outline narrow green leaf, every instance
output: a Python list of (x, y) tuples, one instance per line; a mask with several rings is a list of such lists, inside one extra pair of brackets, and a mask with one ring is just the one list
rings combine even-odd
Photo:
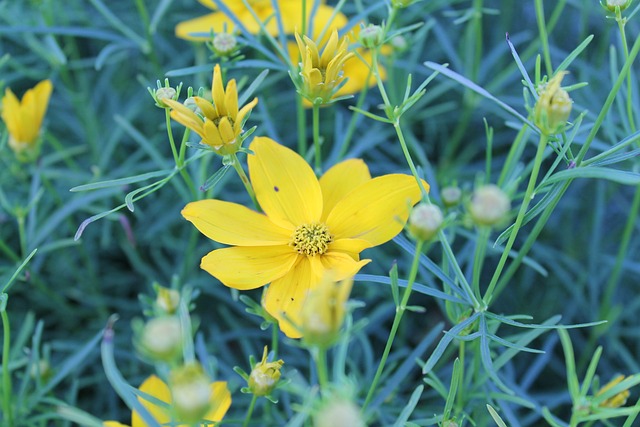
[(129, 177), (110, 180), (87, 184), (82, 185), (71, 188), (69, 191), (74, 192), (88, 191), (97, 189), (128, 185), (149, 179), (168, 175), (173, 171), (169, 170), (159, 170)]
[(587, 178), (602, 179), (627, 185), (636, 185), (640, 184), (640, 173), (636, 173), (627, 171), (601, 167), (591, 166), (589, 167), (577, 167), (559, 172), (553, 175), (543, 182), (541, 185), (548, 185), (560, 182), (571, 180), (578, 178)]

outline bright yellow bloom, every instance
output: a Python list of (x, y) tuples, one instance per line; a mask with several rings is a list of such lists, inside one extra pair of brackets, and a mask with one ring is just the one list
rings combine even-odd
[[(199, 41), (208, 41), (211, 30), (216, 33), (225, 32), (225, 25), (229, 32), (235, 27), (233, 20), (222, 11), (217, 11), (217, 6), (213, 0), (197, 0), (202, 4), (216, 12), (201, 17), (179, 23), (176, 27), (176, 36), (185, 39)], [(340, 28), (347, 24), (347, 18), (341, 13), (337, 13), (330, 23), (334, 11), (332, 7), (325, 5), (323, 1), (317, 8), (313, 21), (311, 33), (314, 39), (319, 37), (325, 26), (329, 24), (326, 33), (335, 28)], [(302, 4), (301, 0), (278, 0), (277, 4), (280, 11), (284, 32), (290, 34), (302, 28), (301, 18), (303, 14)], [(262, 23), (266, 23), (266, 31), (272, 35), (277, 35), (279, 31), (277, 19), (275, 15), (276, 11), (273, 6), (271, 0), (248, 0), (251, 7)], [(220, 0), (227, 7), (250, 33), (255, 34), (260, 33), (260, 26), (250, 11), (241, 0)], [(313, 9), (313, 2), (308, 1), (306, 11), (308, 23)]]
[(4, 97), (2, 99), (2, 111), (1, 116), (6, 126), (9, 133), (9, 145), (21, 160), (30, 160), (37, 155), (37, 144), (42, 122), (48, 106), (49, 100), (53, 87), (50, 80), (45, 80), (40, 82), (33, 88), (28, 90), (20, 101), (10, 89), (6, 88)]
[[(167, 406), (160, 406), (156, 404), (139, 397), (137, 398), (159, 424), (163, 425), (172, 422), (170, 407), (173, 401), (170, 390), (166, 383), (156, 376), (152, 375), (145, 380), (139, 388), (140, 391), (167, 404)], [(212, 406), (203, 418), (208, 422), (201, 425), (212, 426), (217, 422), (221, 421), (231, 405), (231, 395), (226, 382), (214, 382), (210, 384), (211, 390), (210, 400)], [(147, 425), (136, 411), (132, 411), (132, 427), (147, 427)], [(106, 427), (128, 427), (116, 421), (107, 421), (102, 424)]]
[(297, 84), (300, 94), (312, 103), (323, 104), (329, 103), (334, 96), (345, 77), (343, 72), (344, 64), (355, 55), (348, 52), (348, 41), (346, 37), (339, 40), (337, 30), (334, 30), (325, 46), (321, 55), (315, 42), (306, 36), (300, 37), (297, 32), (295, 35), (301, 59), (299, 76), (302, 80)]
[(202, 139), (202, 143), (211, 147), (220, 155), (234, 154), (240, 146), (240, 137), (245, 119), (259, 99), (255, 98), (248, 104), (238, 111), (238, 96), (235, 78), (229, 81), (225, 90), (223, 86), (221, 71), (219, 65), (214, 66), (212, 92), (213, 103), (203, 98), (192, 97), (204, 117), (196, 113), (181, 103), (168, 99), (162, 100), (172, 108), (171, 117), (176, 121), (196, 132)]
[(201, 267), (229, 287), (241, 290), (255, 289), (270, 283), (263, 300), (266, 311), (279, 320), (282, 331), (290, 337), (300, 337), (301, 313), (308, 292), (316, 288), (326, 270), (332, 270), (336, 280), (342, 280), (353, 275), (370, 260), (359, 260), (359, 254), (362, 250), (385, 243), (401, 231), (408, 217), (410, 209), (420, 198), (420, 191), (414, 178), (408, 175), (392, 174), (371, 179), (367, 166), (363, 161), (356, 159), (347, 160), (331, 168), (318, 180), (310, 166), (300, 155), (268, 138), (256, 137), (249, 148), (255, 154), (248, 156), (249, 173), (256, 196), (264, 214), (255, 212), (241, 205), (218, 200), (203, 200), (188, 204), (181, 214), (210, 239), (235, 247), (214, 250), (202, 258)]

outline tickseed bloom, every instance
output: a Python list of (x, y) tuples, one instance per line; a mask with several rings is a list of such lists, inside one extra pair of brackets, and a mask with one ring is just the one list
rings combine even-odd
[(355, 55), (348, 51), (348, 38), (338, 39), (338, 32), (334, 29), (321, 54), (316, 43), (306, 36), (295, 35), (301, 59), (299, 77), (294, 79), (299, 93), (306, 99), (315, 104), (328, 104), (336, 93), (345, 77), (343, 71), (345, 63)]
[(308, 293), (317, 287), (325, 271), (332, 270), (336, 280), (342, 280), (353, 275), (371, 260), (360, 260), (359, 254), (362, 250), (385, 243), (399, 233), (406, 222), (411, 207), (419, 201), (421, 193), (413, 176), (398, 174), (385, 175), (372, 179), (365, 163), (357, 158), (339, 163), (330, 169), (318, 180), (310, 166), (300, 155), (266, 137), (256, 137), (249, 148), (255, 154), (247, 156), (251, 181), (264, 215), (238, 204), (217, 200), (203, 200), (188, 204), (181, 214), (196, 226), (198, 230), (211, 239), (234, 247), (215, 250), (202, 258), (201, 267), (229, 287), (241, 290), (255, 289), (271, 283), (263, 298), (263, 304), (268, 313), (279, 320), (281, 330), (290, 337), (300, 337), (301, 313)]
[[(171, 391), (165, 382), (153, 374), (145, 380), (139, 388), (140, 391), (164, 403), (164, 405), (149, 401), (140, 396), (138, 399), (145, 408), (155, 419), (159, 424), (164, 425), (172, 422), (172, 409), (174, 402)], [(217, 422), (221, 421), (231, 404), (231, 395), (226, 382), (214, 382), (209, 384), (209, 405), (208, 412), (201, 418), (208, 422), (201, 424), (211, 427)], [(132, 415), (131, 427), (147, 427), (147, 425), (138, 413), (133, 410)], [(128, 427), (116, 421), (107, 421), (102, 424), (106, 427)], [(187, 424), (179, 424), (178, 427), (187, 426)], [(181, 423), (185, 420), (177, 420)]]
[(223, 86), (221, 71), (219, 65), (214, 66), (212, 90), (213, 103), (203, 98), (195, 96), (193, 100), (201, 111), (202, 116), (198, 114), (186, 106), (176, 101), (165, 98), (164, 102), (172, 108), (171, 117), (176, 121), (196, 132), (202, 139), (202, 143), (212, 147), (215, 152), (221, 155), (227, 155), (235, 153), (241, 145), (241, 137), (244, 120), (259, 100), (255, 97), (251, 102), (238, 110), (238, 96), (235, 78), (229, 81), (225, 90)]
[(539, 98), (534, 108), (534, 122), (546, 136), (561, 132), (564, 128), (571, 112), (573, 102), (566, 91), (561, 88), (561, 83), (567, 72), (559, 72), (548, 82), (539, 89)]
[[(175, 30), (177, 37), (196, 41), (207, 41), (211, 31), (215, 33), (225, 32), (225, 29), (233, 29), (236, 25), (230, 17), (217, 7), (216, 3), (212, 0), (197, 0), (202, 4), (215, 12), (201, 17), (179, 23)], [(312, 21), (310, 19), (313, 8), (313, 2), (307, 2), (306, 19), (308, 23), (307, 28), (311, 27), (313, 38), (318, 38), (327, 25), (329, 31), (335, 28), (342, 28), (349, 20), (341, 13), (334, 14), (334, 9), (322, 1), (318, 6)], [(277, 0), (279, 12), (285, 34), (291, 34), (297, 29), (302, 28), (303, 5), (301, 0)], [(249, 4), (258, 18), (265, 26), (268, 33), (274, 36), (279, 32), (276, 10), (273, 6), (272, 0), (248, 0)], [(237, 19), (250, 33), (255, 34), (260, 33), (260, 25), (254, 17), (251, 10), (240, 0), (220, 0)]]
[(9, 133), (9, 145), (20, 161), (31, 161), (37, 157), (39, 150), (39, 135), (43, 119), (46, 112), (53, 87), (50, 79), (39, 82), (34, 88), (28, 90), (20, 101), (10, 89), (6, 88), (4, 97), (2, 99), (2, 111), (1, 116)]
[(262, 360), (254, 366), (249, 376), (248, 383), (249, 390), (256, 396), (265, 396), (270, 394), (276, 386), (281, 376), (281, 369), (284, 364), (282, 359), (272, 362), (267, 362), (268, 354), (268, 349), (265, 345)]

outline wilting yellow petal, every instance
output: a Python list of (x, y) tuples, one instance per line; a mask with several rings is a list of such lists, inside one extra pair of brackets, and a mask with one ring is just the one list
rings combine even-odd
[(187, 204), (181, 212), (184, 218), (191, 222), (199, 231), (212, 240), (228, 245), (251, 246), (266, 246), (287, 245), (291, 238), (293, 229), (289, 230), (280, 227), (271, 222), (267, 216), (253, 211), (241, 205), (224, 201), (208, 199), (194, 202)]
[[(378, 177), (363, 184), (343, 198), (328, 215), (326, 223), (336, 239), (345, 238), (355, 238), (367, 240), (374, 246), (381, 244), (391, 239), (401, 231), (407, 220), (411, 207), (417, 203), (421, 197), (420, 188), (412, 175), (391, 174)], [(426, 191), (429, 187), (427, 183), (423, 181)]]
[[(138, 399), (147, 410), (155, 419), (160, 424), (164, 424), (171, 421), (170, 411), (168, 405), (170, 405), (171, 399), (171, 394), (168, 387), (160, 378), (155, 375), (152, 375), (143, 382), (139, 388), (140, 391), (149, 395), (167, 404), (167, 407), (160, 406), (148, 401), (142, 397), (138, 397)], [(147, 425), (136, 411), (132, 411), (132, 427), (147, 427)]]
[(322, 213), (322, 195), (319, 183), (312, 169), (304, 159), (293, 151), (266, 137), (256, 137), (249, 148), (256, 154), (248, 156), (249, 173), (259, 203), (263, 210), (272, 221), (281, 226), (288, 223), (296, 226), (319, 221)]
[(241, 290), (255, 289), (281, 277), (289, 272), (299, 256), (290, 246), (283, 246), (241, 247), (242, 246), (214, 250), (201, 259), (201, 267), (222, 282), (225, 286)]
[(211, 389), (212, 393), (211, 400), (211, 408), (204, 417), (205, 420), (210, 421), (221, 421), (231, 405), (231, 394), (227, 386), (227, 383), (219, 381), (211, 383)]
[(310, 290), (315, 288), (319, 283), (321, 276), (314, 272), (308, 257), (300, 257), (298, 262), (293, 269), (279, 279), (273, 281), (269, 287), (264, 297), (263, 305), (270, 315), (278, 319), (280, 328), (289, 338), (297, 338), (301, 337), (301, 332), (293, 325), (300, 326), (301, 312), (306, 298)]
[(24, 141), (24, 139), (21, 130), (24, 126), (21, 119), (21, 107), (19, 99), (15, 95), (9, 88), (5, 88), (5, 94), (2, 101), (2, 118), (10, 134), (17, 140)]
[(32, 89), (26, 92), (23, 98), (23, 105), (29, 109), (29, 125), (34, 131), (34, 140), (38, 133), (48, 106), (49, 101), (53, 88), (53, 86), (50, 80), (45, 80), (40, 82)]
[(337, 202), (353, 190), (371, 179), (368, 167), (361, 159), (350, 159), (335, 165), (325, 172), (319, 181), (322, 190), (323, 200), (323, 212), (321, 220), (324, 221)]

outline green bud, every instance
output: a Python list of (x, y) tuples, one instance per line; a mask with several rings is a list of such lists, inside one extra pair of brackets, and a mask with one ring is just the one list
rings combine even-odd
[(227, 57), (231, 55), (235, 50), (237, 46), (237, 41), (236, 37), (232, 34), (226, 33), (218, 33), (214, 35), (211, 45), (212, 50), (219, 56), (223, 57)]
[(458, 205), (460, 201), (462, 196), (462, 192), (460, 188), (453, 186), (444, 187), (441, 191), (441, 197), (443, 202), (446, 207), (452, 207)]
[(476, 189), (473, 195), (469, 209), (470, 214), (473, 220), (477, 225), (490, 226), (496, 225), (502, 222), (506, 217), (511, 208), (510, 199), (497, 185), (489, 184)]
[(432, 204), (420, 203), (413, 208), (409, 217), (408, 226), (409, 232), (414, 238), (425, 241), (431, 240), (438, 232), (443, 223), (444, 220), (442, 212), (438, 206)]
[(560, 87), (564, 75), (568, 72), (560, 72), (547, 83), (539, 89), (539, 98), (534, 108), (534, 121), (540, 130), (547, 135), (552, 135), (563, 131), (572, 109), (573, 102), (566, 91)]
[(265, 345), (262, 360), (252, 368), (248, 381), (248, 386), (252, 393), (257, 396), (265, 396), (270, 394), (276, 386), (281, 376), (280, 370), (285, 362), (282, 359), (274, 362), (267, 362), (268, 350)]
[(173, 405), (177, 415), (180, 420), (189, 424), (193, 424), (201, 420), (206, 414), (210, 408), (212, 392), (209, 379), (200, 364), (195, 362), (171, 371), (169, 378), (169, 384), (173, 401)]
[(382, 45), (383, 41), (383, 34), (384, 32), (381, 26), (377, 25), (370, 24), (360, 30), (359, 37), (360, 43), (365, 47), (370, 48), (374, 48)]
[(141, 352), (145, 355), (155, 360), (168, 361), (176, 359), (182, 353), (183, 337), (180, 319), (176, 316), (164, 316), (151, 319), (145, 325), (138, 343)]

